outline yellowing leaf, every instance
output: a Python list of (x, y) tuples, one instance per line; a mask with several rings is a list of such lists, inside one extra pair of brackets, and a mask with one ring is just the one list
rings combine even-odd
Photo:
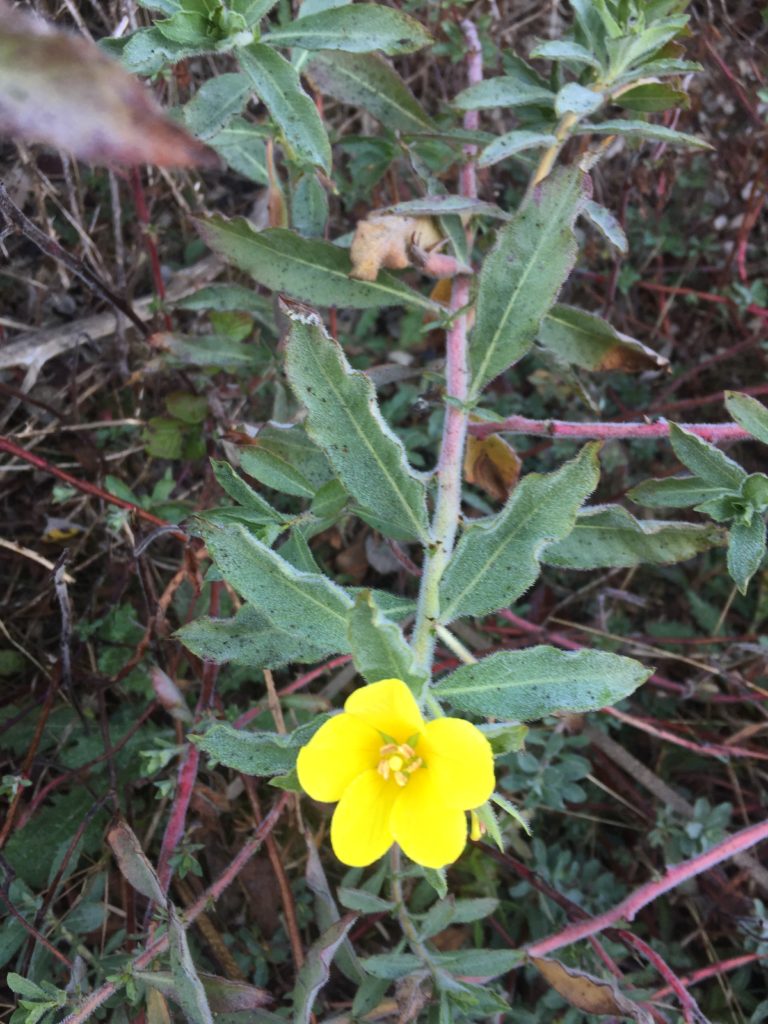
[(497, 435), (491, 435), (482, 439), (471, 436), (468, 438), (464, 464), (464, 475), (467, 482), (479, 487), (501, 502), (506, 502), (519, 477), (521, 469), (521, 461), (515, 451), (504, 439)]
[(442, 241), (442, 237), (431, 217), (405, 217), (390, 215), (379, 216), (374, 214), (367, 220), (358, 222), (350, 251), (352, 266), (350, 276), (365, 281), (375, 281), (380, 269), (399, 270), (408, 267), (411, 263), (410, 247), (414, 246), (427, 251)]
[(97, 164), (153, 164), (161, 166), (219, 165), (214, 153), (164, 116), (146, 88), (88, 40), (55, 30), (41, 20), (21, 14), (0, 0), (0, 133), (29, 142), (41, 142), (70, 152), (80, 159)]
[(631, 1019), (639, 1024), (649, 1024), (652, 1020), (650, 1013), (641, 1006), (627, 998), (618, 990), (613, 982), (603, 980), (576, 969), (565, 966), (557, 960), (538, 958), (532, 958), (532, 962), (552, 987), (573, 1006), (587, 1013), (598, 1015), (612, 1015)]

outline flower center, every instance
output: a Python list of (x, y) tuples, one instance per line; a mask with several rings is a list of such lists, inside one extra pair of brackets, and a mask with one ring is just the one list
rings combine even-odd
[(413, 773), (423, 766), (423, 760), (417, 756), (412, 747), (407, 743), (401, 744), (390, 743), (380, 747), (380, 758), (377, 769), (378, 773), (386, 780), (392, 777), (398, 786), (405, 786)]

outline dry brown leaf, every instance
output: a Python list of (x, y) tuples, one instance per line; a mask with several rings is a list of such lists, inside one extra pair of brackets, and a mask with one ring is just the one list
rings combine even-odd
[(41, 20), (19, 12), (0, 0), (0, 133), (29, 142), (41, 142), (70, 152), (89, 163), (134, 165), (147, 163), (163, 166), (219, 166), (217, 155), (164, 115), (145, 86), (88, 40), (55, 30)]
[(411, 264), (410, 247), (415, 245), (420, 249), (429, 251), (442, 241), (442, 237), (431, 217), (406, 217), (390, 215), (377, 216), (373, 214), (365, 221), (358, 222), (350, 251), (352, 266), (350, 276), (365, 281), (375, 281), (381, 269), (397, 270), (406, 268)]
[(514, 449), (499, 435), (490, 435), (482, 439), (477, 438), (470, 435), (467, 442), (464, 464), (464, 475), (467, 482), (479, 487), (491, 496), (501, 502), (506, 502), (520, 475), (521, 461)]
[(597, 1015), (609, 1015), (629, 1017), (638, 1024), (651, 1024), (652, 1020), (650, 1013), (641, 1006), (624, 996), (611, 981), (603, 980), (573, 968), (567, 967), (557, 960), (541, 958), (531, 958), (531, 962), (537, 967), (549, 985), (573, 1006), (585, 1012)]

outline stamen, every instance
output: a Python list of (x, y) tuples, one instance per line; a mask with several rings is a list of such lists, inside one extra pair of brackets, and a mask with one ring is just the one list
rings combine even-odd
[(400, 744), (390, 743), (380, 747), (380, 760), (377, 767), (377, 771), (386, 782), (392, 777), (397, 785), (402, 787), (406, 785), (411, 775), (424, 765), (422, 758), (418, 757), (410, 744), (406, 743)]

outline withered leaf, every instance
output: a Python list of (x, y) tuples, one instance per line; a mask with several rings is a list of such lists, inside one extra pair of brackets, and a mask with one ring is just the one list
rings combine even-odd
[(375, 281), (380, 269), (398, 270), (407, 268), (411, 263), (410, 247), (415, 246), (420, 250), (428, 251), (441, 242), (442, 236), (431, 217), (407, 217), (371, 214), (367, 220), (358, 222), (350, 251), (352, 266), (351, 277), (366, 281)]
[(76, 157), (95, 164), (135, 165), (149, 163), (161, 166), (218, 166), (218, 156), (165, 116), (145, 86), (88, 40), (55, 30), (41, 20), (21, 13), (0, 0), (0, 133), (29, 142), (41, 142), (73, 153)]
[(521, 469), (521, 461), (515, 451), (504, 439), (497, 435), (493, 435), (480, 439), (470, 435), (467, 442), (464, 464), (464, 475), (467, 482), (481, 488), (494, 498), (501, 502), (506, 502), (519, 477)]
[(142, 849), (138, 839), (126, 821), (118, 820), (109, 831), (107, 839), (122, 874), (133, 888), (149, 899), (163, 907), (166, 903), (166, 898), (155, 871)]
[(651, 1024), (653, 1018), (646, 1009), (624, 996), (613, 982), (604, 980), (573, 968), (567, 967), (557, 960), (532, 957), (531, 961), (541, 973), (547, 982), (565, 999), (573, 1006), (587, 1013), (598, 1015), (610, 1015), (627, 1017), (639, 1024)]

